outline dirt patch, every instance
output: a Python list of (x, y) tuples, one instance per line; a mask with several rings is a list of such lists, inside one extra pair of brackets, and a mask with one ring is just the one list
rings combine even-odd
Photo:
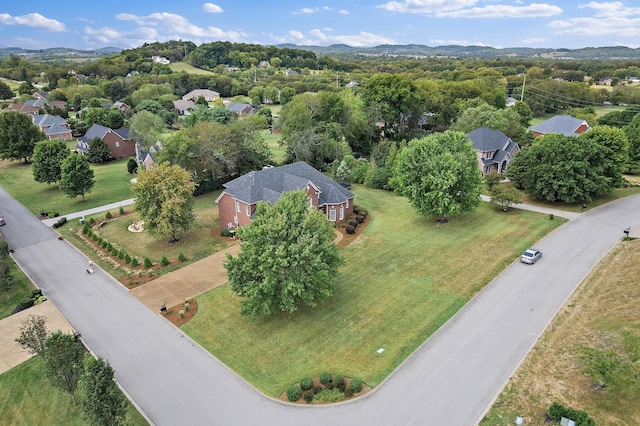
[[(167, 313), (163, 316), (169, 321), (176, 326), (179, 327), (188, 322), (192, 318), (194, 317), (198, 309), (198, 305), (196, 299), (189, 299), (189, 311), (185, 310), (185, 303), (182, 303), (167, 309)], [(184, 313), (181, 317), (180, 312), (182, 309)]]
[[(313, 393), (313, 389), (307, 391), (302, 391), (301, 397), (293, 403), (297, 404), (308, 405), (306, 404), (320, 405), (331, 404), (332, 402), (317, 401), (307, 402), (304, 398), (304, 393)], [(351, 394), (341, 401), (336, 402), (340, 402), (353, 399), (361, 396), (371, 391), (371, 388), (362, 383), (362, 390), (359, 392)], [(314, 388), (320, 388), (324, 389), (325, 387), (320, 381), (319, 377), (314, 377), (313, 380)], [(286, 391), (279, 396), (278, 400), (289, 402)], [(351, 378), (345, 377), (345, 386), (348, 390), (348, 388)], [(293, 385), (300, 385), (300, 382)]]

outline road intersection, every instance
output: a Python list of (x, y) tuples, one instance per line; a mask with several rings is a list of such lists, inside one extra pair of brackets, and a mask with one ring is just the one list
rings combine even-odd
[(88, 259), (31, 214), (0, 188), (0, 203), (8, 224), (2, 232), (12, 248), (14, 258), (31, 278), (55, 304), (93, 352), (109, 361), (115, 369), (117, 380), (153, 425), (171, 425), (183, 423), (233, 425), (319, 425), (340, 423), (382, 425), (468, 425), (477, 423), (549, 323), (591, 269), (623, 237), (623, 228), (640, 226), (640, 194), (596, 208), (566, 223), (537, 244), (545, 256), (536, 265), (512, 264), (398, 367), (387, 379), (365, 397), (342, 403), (323, 406), (301, 406), (279, 402), (264, 395), (156, 313), (147, 309), (114, 279), (98, 268), (93, 276), (85, 273)]

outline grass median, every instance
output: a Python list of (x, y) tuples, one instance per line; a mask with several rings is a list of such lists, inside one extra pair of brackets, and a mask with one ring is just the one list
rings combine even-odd
[(412, 352), (525, 249), (563, 222), (559, 219), (551, 220), (547, 216), (525, 211), (498, 212), (493, 206), (483, 203), (476, 212), (453, 218), (445, 225), (417, 216), (405, 199), (389, 192), (354, 186), (356, 204), (367, 208), (372, 218), (369, 225), (355, 242), (343, 249), (346, 260), (332, 298), (315, 309), (304, 309), (294, 314), (281, 314), (251, 322), (240, 314), (240, 301), (226, 285), (198, 297), (198, 314), (181, 328), (222, 361), (267, 394), (277, 397), (290, 385), (307, 376), (313, 377), (324, 371), (359, 378), (374, 388)]

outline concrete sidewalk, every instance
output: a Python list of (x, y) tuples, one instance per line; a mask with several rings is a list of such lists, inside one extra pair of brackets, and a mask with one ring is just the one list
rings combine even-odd
[(49, 332), (61, 331), (70, 334), (75, 333), (73, 329), (51, 301), (44, 302), (0, 320), (0, 375), (34, 356), (24, 350), (15, 340), (20, 334), (21, 323), (28, 318), (29, 315), (42, 316), (46, 316), (46, 325)]
[[(578, 218), (582, 214), (580, 213), (570, 212), (558, 209), (555, 209), (526, 204), (513, 204), (511, 207), (513, 208), (537, 212), (544, 214), (552, 214), (555, 216), (565, 218), (569, 220)], [(481, 195), (481, 199), (486, 202), (490, 202), (492, 197), (485, 195)]]
[(135, 198), (125, 200), (121, 201), (77, 212), (66, 214), (59, 217), (46, 219), (41, 222), (50, 227), (54, 225), (61, 217), (65, 217), (69, 220), (85, 217), (98, 213), (105, 212), (105, 211), (119, 209), (119, 208), (131, 205), (135, 202)]

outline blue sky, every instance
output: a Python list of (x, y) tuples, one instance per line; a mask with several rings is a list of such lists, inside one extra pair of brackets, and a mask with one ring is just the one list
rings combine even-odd
[(492, 46), (498, 48), (519, 47), (575, 48), (619, 45), (640, 48), (640, 1), (530, 0), (301, 0), (293, 1), (271, 0), (219, 0), (212, 2), (189, 0), (46, 0), (3, 0), (0, 10), (0, 47), (21, 47), (31, 49), (62, 47), (89, 49), (111, 46), (126, 48), (137, 47), (147, 42), (183, 39), (199, 44), (220, 40), (268, 45), (286, 43), (301, 45), (316, 45), (345, 44), (353, 46), (373, 46), (381, 44), (420, 44), (432, 46), (451, 44)]

